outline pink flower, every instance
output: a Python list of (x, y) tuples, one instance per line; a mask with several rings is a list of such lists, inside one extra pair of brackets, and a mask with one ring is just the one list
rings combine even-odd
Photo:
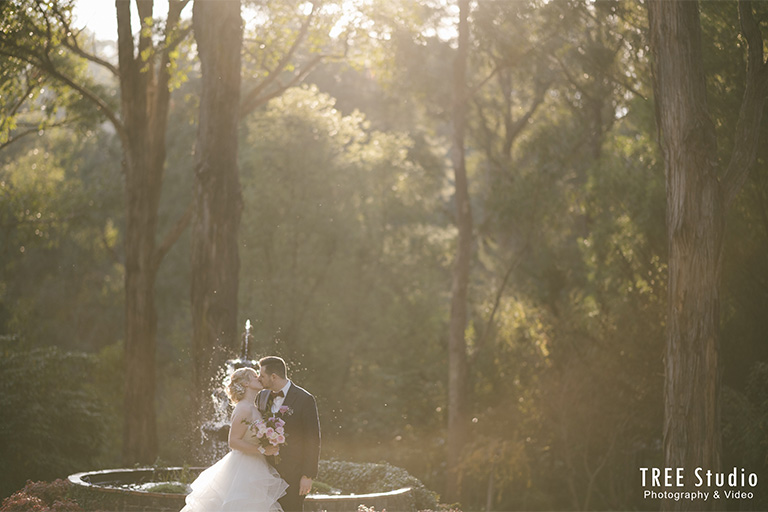
[(289, 407), (284, 405), (280, 407), (279, 412), (281, 414), (285, 414), (289, 409)]
[(276, 440), (278, 444), (282, 444), (285, 443), (285, 437), (282, 435), (278, 435), (276, 439)]

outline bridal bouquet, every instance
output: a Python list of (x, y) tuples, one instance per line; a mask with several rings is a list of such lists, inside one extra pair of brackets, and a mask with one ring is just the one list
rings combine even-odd
[(276, 462), (279, 462), (279, 446), (286, 444), (285, 426), (285, 422), (279, 415), (285, 414), (289, 409), (281, 406), (281, 410), (277, 413), (254, 422), (248, 422), (249, 427), (259, 446), (266, 448), (270, 446), (278, 447), (278, 453), (274, 455)]

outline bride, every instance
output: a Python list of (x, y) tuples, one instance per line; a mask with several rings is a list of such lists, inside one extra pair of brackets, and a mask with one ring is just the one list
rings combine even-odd
[(181, 512), (223, 512), (230, 511), (279, 512), (283, 510), (276, 500), (284, 495), (287, 485), (280, 477), (277, 472), (266, 460), (264, 455), (273, 455), (277, 448), (272, 447), (265, 449), (257, 446), (247, 425), (261, 418), (260, 414), (255, 405), (255, 399), (263, 387), (259, 381), (257, 372), (253, 368), (243, 367), (234, 372), (226, 389), (231, 401), (235, 405), (231, 420), (229, 436), (229, 444), (231, 451), (212, 466), (203, 471), (191, 485), (192, 492), (186, 497), (186, 505)]

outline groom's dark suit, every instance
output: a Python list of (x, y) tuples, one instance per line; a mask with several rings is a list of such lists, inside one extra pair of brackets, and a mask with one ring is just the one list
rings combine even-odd
[[(300, 479), (304, 476), (315, 479), (317, 475), (320, 447), (320, 430), (318, 413), (315, 398), (309, 393), (292, 382), (282, 405), (288, 407), (290, 412), (281, 416), (285, 422), (286, 444), (280, 448), (279, 462), (275, 463), (274, 458), (270, 457), (271, 461), (282, 477), (289, 485), (286, 496), (279, 500), (281, 505), (286, 512), (303, 511), (304, 496), (299, 495)], [(258, 407), (265, 417), (271, 413), (270, 409), (272, 402), (269, 390), (263, 390), (258, 397)]]

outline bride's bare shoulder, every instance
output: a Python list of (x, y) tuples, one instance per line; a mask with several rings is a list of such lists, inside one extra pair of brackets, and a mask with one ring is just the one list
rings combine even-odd
[(241, 401), (236, 404), (231, 414), (231, 420), (240, 419), (248, 419), (251, 415), (251, 405)]
[(231, 416), (232, 420), (244, 420), (248, 421), (261, 419), (261, 415), (256, 406), (247, 402), (241, 401), (235, 405), (234, 409)]

